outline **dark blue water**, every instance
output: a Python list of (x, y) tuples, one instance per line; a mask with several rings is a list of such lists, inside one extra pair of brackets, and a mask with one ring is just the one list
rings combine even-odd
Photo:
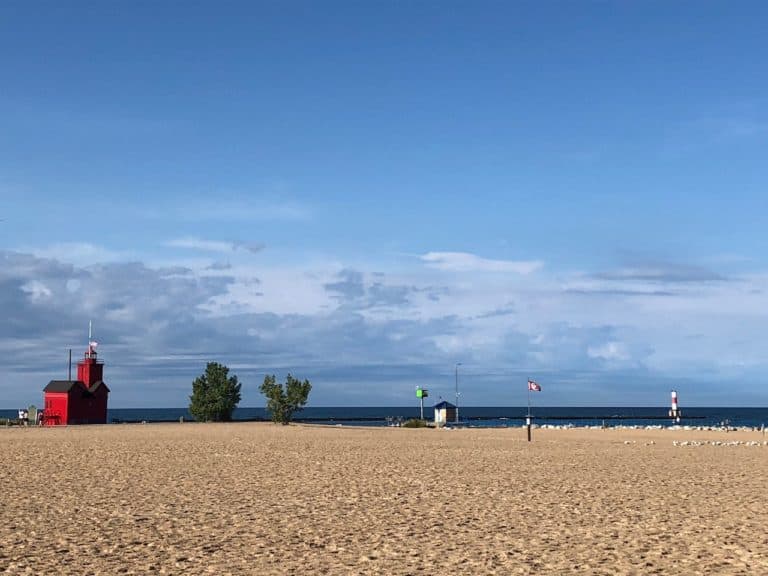
[[(672, 424), (665, 407), (624, 407), (620, 408), (604, 407), (536, 407), (533, 413), (536, 424), (546, 424), (586, 426), (605, 425), (609, 426), (626, 425), (660, 425), (667, 426)], [(312, 423), (385, 426), (392, 420), (418, 418), (420, 410), (416, 407), (310, 407), (295, 415), (295, 420)], [(757, 427), (768, 423), (768, 408), (688, 408), (683, 410), (682, 425), (701, 426), (717, 426), (726, 421), (732, 426)], [(524, 424), (527, 407), (464, 407), (460, 409), (461, 424), (467, 426), (490, 427), (517, 426)], [(153, 408), (123, 409), (115, 408), (108, 411), (108, 422), (178, 422), (182, 417), (186, 420), (194, 420), (185, 408)], [(233, 418), (240, 421), (257, 421), (270, 419), (265, 409), (243, 407), (235, 410)], [(0, 410), (0, 418), (17, 418), (17, 410)], [(432, 419), (434, 410), (425, 408), (425, 417)]]

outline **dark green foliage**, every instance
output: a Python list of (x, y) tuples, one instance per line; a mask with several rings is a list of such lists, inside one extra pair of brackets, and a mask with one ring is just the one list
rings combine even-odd
[(288, 374), (285, 385), (277, 383), (274, 375), (267, 375), (259, 389), (267, 399), (267, 409), (270, 413), (273, 422), (287, 425), (291, 420), (295, 412), (302, 410), (307, 402), (311, 387), (309, 380), (300, 381)]
[(426, 420), (420, 419), (408, 419), (403, 425), (403, 427), (408, 428), (423, 428), (427, 427)]
[(205, 373), (194, 380), (192, 394), (190, 398), (189, 410), (196, 421), (231, 421), (233, 412), (241, 398), (241, 385), (235, 375), (228, 377), (229, 368), (216, 362), (211, 362), (207, 364)]

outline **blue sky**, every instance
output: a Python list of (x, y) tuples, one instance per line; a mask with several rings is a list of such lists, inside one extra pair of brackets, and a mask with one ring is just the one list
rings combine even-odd
[(763, 62), (766, 5), (758, 2), (218, 2), (3, 2), (0, 6), (0, 314), (0, 407), (36, 402), (49, 379), (65, 377), (67, 349), (81, 355), (93, 319), (114, 407), (185, 406), (192, 381), (210, 359), (228, 364), (244, 383), (243, 406), (263, 405), (257, 389), (265, 374), (292, 374), (313, 381), (312, 405), (400, 405), (413, 403), (416, 384), (452, 398), (456, 361), (464, 405), (521, 405), (529, 375), (544, 385), (536, 400), (547, 405), (666, 405), (670, 388), (678, 388), (682, 405), (768, 405), (765, 326), (768, 315), (767, 207), (768, 87)]

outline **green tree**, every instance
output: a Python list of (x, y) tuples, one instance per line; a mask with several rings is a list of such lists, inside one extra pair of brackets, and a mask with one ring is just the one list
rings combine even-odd
[(267, 399), (267, 408), (270, 413), (273, 422), (287, 425), (291, 420), (295, 412), (301, 411), (306, 404), (311, 390), (311, 383), (306, 379), (302, 382), (288, 374), (285, 385), (277, 383), (274, 375), (267, 375), (259, 390)]
[(216, 362), (209, 362), (206, 367), (205, 373), (198, 377), (193, 381), (190, 399), (189, 411), (197, 421), (231, 421), (233, 412), (241, 398), (241, 386), (236, 375), (228, 377), (229, 368)]

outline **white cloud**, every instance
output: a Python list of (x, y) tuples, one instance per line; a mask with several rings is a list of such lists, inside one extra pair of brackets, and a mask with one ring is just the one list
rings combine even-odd
[(21, 286), (21, 290), (26, 293), (33, 302), (37, 302), (48, 299), (52, 296), (52, 292), (46, 285), (39, 281), (34, 280), (26, 283)]
[(111, 250), (101, 246), (87, 242), (66, 242), (53, 244), (42, 248), (22, 247), (18, 252), (29, 253), (41, 258), (47, 258), (77, 265), (87, 265), (99, 262), (123, 262), (137, 259), (137, 255), (131, 252)]
[(193, 237), (184, 237), (171, 240), (166, 243), (166, 245), (172, 247), (206, 251), (227, 253), (235, 250), (235, 244), (231, 242), (210, 240), (206, 240)]
[(213, 297), (200, 307), (215, 316), (230, 316), (234, 314), (249, 313), (253, 314), (266, 313), (285, 315), (297, 314), (310, 315), (326, 314), (332, 309), (333, 301), (330, 295), (324, 288), (324, 284), (332, 279), (330, 272), (319, 274), (309, 274), (303, 268), (262, 268), (258, 270), (244, 267), (236, 267), (226, 272), (234, 278), (225, 291)]
[(631, 359), (624, 343), (614, 341), (610, 341), (597, 346), (590, 346), (587, 351), (588, 357), (609, 361), (625, 361)]
[(237, 242), (213, 240), (208, 240), (195, 237), (183, 237), (170, 240), (165, 243), (166, 246), (207, 252), (226, 253), (231, 253), (237, 250), (243, 250), (255, 254), (261, 251), (265, 248), (264, 244), (255, 242)]
[(539, 261), (515, 261), (488, 259), (469, 253), (459, 252), (430, 252), (420, 257), (429, 267), (446, 271), (469, 272), (506, 272), (527, 275), (540, 269), (544, 264)]
[[(191, 374), (203, 361), (214, 359), (232, 366), (250, 366), (249, 371), (289, 369), (337, 376), (369, 385), (378, 365), (392, 367), (400, 381), (423, 376), (425, 385), (438, 386), (457, 358), (473, 369), (478, 386), (491, 375), (508, 375), (516, 370), (547, 371), (564, 379), (587, 373), (608, 378), (618, 370), (637, 370), (643, 379), (662, 374), (691, 375), (760, 370), (765, 364), (760, 343), (768, 302), (768, 276), (755, 274), (724, 282), (667, 280), (679, 288), (672, 293), (658, 281), (580, 273), (512, 275), (496, 273), (510, 262), (490, 261), (465, 253), (432, 253), (424, 256), (425, 265), (381, 273), (375, 262), (350, 266), (330, 259), (290, 264), (234, 258), (232, 264), (211, 272), (208, 261), (187, 266), (182, 258), (156, 264), (118, 262), (80, 267), (16, 252), (0, 252), (0, 283), (4, 297), (0, 301), (0, 359), (12, 374), (22, 374), (31, 364), (53, 374), (60, 360), (18, 351), (21, 342), (35, 343), (37, 350), (61, 350), (85, 339), (88, 318), (96, 323), (106, 360), (120, 363), (132, 387), (123, 386), (116, 374), (115, 396), (134, 394), (138, 404), (151, 381), (179, 381), (183, 391), (167, 400), (172, 405), (183, 399)], [(452, 271), (479, 265), (482, 274), (445, 274), (443, 266)], [(383, 390), (391, 388), (382, 379), (382, 389), (371, 389), (370, 402), (383, 401)], [(324, 400), (332, 402), (336, 390), (329, 384)]]

